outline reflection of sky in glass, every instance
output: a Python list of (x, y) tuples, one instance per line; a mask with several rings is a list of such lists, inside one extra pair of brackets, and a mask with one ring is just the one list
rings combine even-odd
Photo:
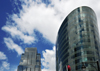
[(97, 26), (96, 19), (96, 17), (92, 9), (88, 7), (84, 6), (85, 7), (80, 7), (74, 10), (66, 17), (61, 26), (58, 33), (57, 44), (57, 49), (59, 50), (56, 50), (56, 61), (57, 59), (56, 63), (57, 63), (56, 65), (58, 69), (57, 71), (59, 71), (60, 61), (62, 61), (62, 65), (63, 71), (67, 70), (65, 66), (69, 64), (72, 68), (72, 70), (81, 70), (81, 62), (88, 61), (95, 61), (95, 60), (100, 58), (98, 58), (99, 56), (99, 52), (98, 50), (99, 46), (98, 42), (99, 43), (98, 37), (99, 37)]
[(30, 49), (25, 49), (26, 53), (25, 51), (24, 55), (22, 55), (20, 62), (20, 64), (18, 68), (18, 71), (33, 71), (35, 68), (36, 71), (40, 71), (41, 67), (41, 63), (40, 59), (41, 61), (40, 54), (37, 53), (37, 49), (35, 48), (28, 48)]

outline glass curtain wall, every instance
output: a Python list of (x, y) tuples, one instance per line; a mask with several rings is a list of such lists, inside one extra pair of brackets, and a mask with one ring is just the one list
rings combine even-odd
[[(96, 16), (94, 12), (91, 8), (84, 6), (80, 7), (79, 7), (71, 12), (65, 19), (62, 24), (58, 32), (58, 35), (56, 45), (56, 71), (66, 71), (66, 65), (70, 65), (71, 67), (71, 71), (80, 71), (82, 66), (82, 62), (93, 61), (99, 60), (99, 35), (98, 31), (97, 22)], [(90, 64), (86, 64), (86, 70), (89, 71), (98, 71)], [(95, 66), (96, 66), (96, 64), (92, 64)]]

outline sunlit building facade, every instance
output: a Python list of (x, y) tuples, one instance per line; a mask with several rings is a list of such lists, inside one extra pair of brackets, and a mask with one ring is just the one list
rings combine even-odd
[(41, 71), (41, 57), (39, 53), (37, 52), (37, 48), (25, 48), (25, 53), (22, 54), (21, 59), (19, 65), (17, 69), (17, 71)]
[[(97, 22), (96, 16), (93, 10), (90, 8), (86, 6), (81, 6), (83, 7), (79, 7), (71, 12), (65, 19), (62, 24), (58, 32), (57, 40), (56, 45), (56, 71), (66, 71), (66, 65), (70, 65), (71, 67), (71, 71), (82, 71), (82, 62), (90, 62), (90, 61), (92, 62), (98, 60), (99, 60), (99, 35), (98, 31)], [(86, 71), (98, 71), (95, 68), (96, 66), (97, 68), (96, 63), (92, 64), (86, 64)]]

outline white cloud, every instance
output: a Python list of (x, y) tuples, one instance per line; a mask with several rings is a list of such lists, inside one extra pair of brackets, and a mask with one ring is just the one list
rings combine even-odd
[[(24, 5), (22, 5), (23, 9), (24, 10), (21, 10), (19, 15), (21, 16), (19, 17), (18, 18), (18, 14), (13, 14), (11, 18), (10, 19), (11, 19), (16, 23), (12, 23), (8, 21), (10, 20), (8, 19), (7, 23), (9, 23), (9, 26), (7, 25), (2, 28), (2, 30), (6, 31), (12, 35), (13, 36), (19, 35), (14, 32), (15, 31), (19, 31), (23, 33), (28, 33), (30, 37), (31, 34), (35, 39), (34, 32), (35, 28), (37, 30), (44, 35), (42, 36), (54, 43), (56, 39), (56, 35), (58, 30), (58, 26), (60, 26), (59, 22), (61, 22), (60, 17), (56, 17), (59, 15), (56, 15), (55, 11), (52, 6), (51, 8), (49, 5), (48, 9), (45, 4), (41, 3), (42, 4), (38, 4), (34, 2), (30, 2), (31, 3), (27, 5), (29, 6), (25, 6), (28, 4)], [(16, 28), (15, 27), (19, 29), (13, 30), (12, 28), (12, 27)], [(21, 39), (22, 39), (22, 37), (18, 37)], [(31, 42), (31, 39), (27, 39), (30, 40)], [(25, 2), (28, 3), (29, 3), (29, 2)], [(16, 27), (15, 25), (16, 24)]]
[(11, 65), (10, 71), (17, 71), (17, 69), (18, 65), (13, 65), (12, 67)]
[(17, 69), (13, 70), (16, 71), (17, 71)]
[(15, 50), (18, 54), (19, 55), (23, 53), (24, 52), (22, 48), (16, 44), (15, 44), (11, 38), (4, 38), (4, 41), (6, 45), (8, 48), (8, 49)]
[(9, 63), (6, 61), (2, 61), (2, 66), (0, 67), (0, 71), (5, 71), (10, 69), (10, 63)]
[(8, 62), (4, 61), (2, 63), (3, 68), (7, 69), (8, 71), (10, 68), (10, 64)]
[(2, 52), (0, 50), (0, 60), (4, 60), (7, 59), (6, 55)]
[[(2, 29), (5, 31), (9, 32), (12, 36), (19, 36), (19, 39), (23, 40), (24, 43), (28, 43), (29, 44), (34, 43), (36, 35), (34, 33), (35, 28), (37, 30), (44, 35), (42, 36), (47, 39), (53, 43), (55, 43), (58, 30), (62, 22), (69, 13), (74, 9), (80, 6), (88, 6), (92, 8), (96, 12), (98, 20), (98, 24), (100, 21), (100, 13), (99, 15), (100, 9), (99, 10), (100, 4), (100, 0), (87, 0), (89, 1), (85, 0), (80, 0), (82, 1), (78, 0), (77, 1), (71, 0), (48, 0), (51, 1), (51, 5), (50, 3), (47, 7), (44, 3), (43, 4), (41, 0), (36, 0), (36, 2), (35, 2), (32, 0), (24, 0), (20, 1), (22, 2), (22, 9), (21, 9), (19, 14), (12, 14), (12, 16), (10, 16), (10, 20), (8, 18), (7, 22), (10, 24), (5, 25)], [(9, 20), (15, 21), (13, 23)], [(25, 35), (25, 33), (29, 34), (30, 35)], [(15, 33), (14, 31), (18, 32), (19, 33)], [(53, 8), (52, 6), (53, 4)], [(100, 25), (99, 26), (100, 28)]]
[(0, 67), (0, 71), (17, 71), (17, 69), (18, 65), (12, 65), (6, 61), (2, 61), (1, 60), (2, 64)]
[(0, 67), (0, 71), (17, 71), (17, 69), (18, 65), (9, 65), (11, 64), (6, 61), (2, 61), (2, 66)]
[(0, 70), (3, 71), (4, 71), (4, 69), (1, 65)]
[(0, 71), (4, 71), (5, 69), (8, 70), (10, 69), (10, 65), (7, 61), (8, 59), (6, 55), (2, 52), (0, 50), (0, 60), (2, 63), (1, 68), (0, 66)]
[(97, 16), (98, 27), (99, 31), (99, 36), (100, 34), (100, 23), (99, 25), (100, 21), (100, 8), (99, 10), (100, 4), (100, 0), (95, 0), (97, 1), (93, 0), (87, 0), (89, 1), (85, 0), (74, 0), (76, 1), (72, 0), (60, 0), (62, 1), (58, 0), (49, 0), (52, 2), (50, 3), (54, 5), (54, 9), (60, 13), (61, 14), (60, 18), (62, 15), (63, 19), (73, 10), (78, 7), (83, 6), (88, 6), (92, 8), (96, 14)]
[(54, 45), (53, 50), (49, 50), (47, 49), (41, 53), (43, 53), (43, 57), (45, 57), (41, 59), (42, 65), (43, 66), (45, 67), (41, 70), (44, 71), (55, 71), (55, 67), (56, 69), (55, 64), (55, 47)]
[[(62, 22), (69, 13), (76, 8), (80, 6), (88, 6), (92, 8), (95, 12), (97, 16), (98, 24), (99, 31), (100, 29), (100, 0), (74, 0), (76, 1), (72, 0), (48, 0), (51, 1), (51, 4), (48, 5), (48, 8), (44, 3), (43, 4), (41, 0), (36, 0), (36, 2), (35, 2), (32, 0), (21, 0), (22, 2), (22, 9), (21, 9), (19, 14), (15, 14), (9, 15), (9, 19), (8, 17), (6, 25), (1, 29), (9, 33), (13, 38), (14, 38), (18, 37), (17, 38), (22, 40), (25, 43), (30, 44), (35, 42), (36, 40), (36, 33), (35, 35), (34, 30), (37, 30), (44, 35), (42, 36), (47, 39), (53, 43), (55, 43), (58, 30)], [(41, 70), (43, 71), (55, 71), (55, 64), (51, 64), (54, 63), (55, 63), (55, 50), (53, 49), (54, 50), (49, 50), (43, 51), (43, 54), (44, 58), (42, 58), (42, 64), (44, 67), (45, 68)], [(14, 50), (20, 54), (24, 51), (21, 48), (21, 47), (14, 43), (12, 39), (8, 38), (4, 38), (6, 44), (9, 49)], [(13, 23), (11, 22), (14, 21)], [(100, 31), (99, 32), (100, 34)], [(49, 67), (49, 70), (48, 69)]]
[(13, 38), (17, 38), (20, 39), (25, 43), (31, 44), (34, 40), (35, 41), (34, 37), (26, 35), (22, 32), (20, 30), (19, 31), (17, 27), (11, 26), (5, 26), (1, 29), (5, 30), (5, 31), (10, 33)]

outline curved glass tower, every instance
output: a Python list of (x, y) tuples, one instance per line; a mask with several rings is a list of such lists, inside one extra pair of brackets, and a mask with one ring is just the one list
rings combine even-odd
[[(65, 19), (62, 24), (58, 32), (58, 35), (56, 45), (56, 71), (66, 71), (66, 65), (70, 65), (71, 67), (71, 71), (82, 71), (81, 66), (82, 68), (82, 62), (90, 62), (90, 61), (92, 62), (98, 60), (99, 60), (99, 35), (98, 31), (97, 22), (96, 16), (94, 12), (91, 8), (84, 6), (80, 7), (79, 7), (71, 12)], [(98, 71), (94, 68), (97, 68), (96, 63), (92, 64), (86, 64), (86, 71)]]

